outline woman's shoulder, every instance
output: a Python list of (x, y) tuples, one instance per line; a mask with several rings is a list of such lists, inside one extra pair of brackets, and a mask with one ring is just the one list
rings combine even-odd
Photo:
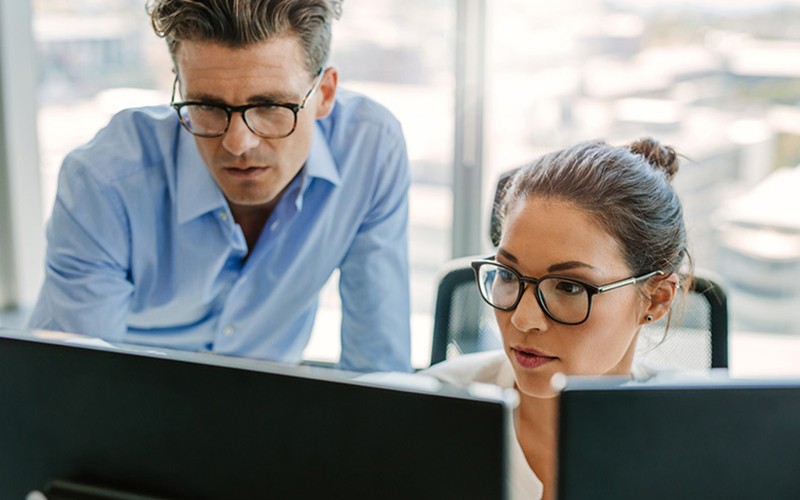
[(445, 383), (462, 386), (475, 382), (492, 384), (504, 387), (513, 387), (514, 381), (513, 370), (503, 350), (495, 350), (464, 355), (439, 363), (419, 372), (420, 375), (431, 377)]

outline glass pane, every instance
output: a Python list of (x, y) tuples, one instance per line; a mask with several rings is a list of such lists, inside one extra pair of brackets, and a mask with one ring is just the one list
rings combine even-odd
[(49, 217), (56, 190), (57, 175), (64, 156), (72, 149), (88, 141), (106, 124), (113, 114), (125, 108), (168, 103), (173, 75), (165, 42), (153, 34), (142, 0), (79, 0), (67, 2), (56, 0), (34, 0), (33, 5), (33, 31), (40, 55), (39, 109), (38, 119), (44, 214)]
[[(334, 25), (332, 63), (339, 69), (341, 86), (366, 94), (389, 108), (402, 123), (412, 171), (412, 184), (410, 196), (410, 248), (412, 311), (412, 364), (418, 368), (429, 364), (433, 309), (439, 268), (450, 256), (450, 236), (452, 221), (452, 177), (454, 113), (454, 69), (455, 1), (347, 0), (343, 5), (343, 17)], [(330, 306), (328, 312), (337, 312), (338, 298), (334, 284), (329, 284), (322, 303)]]

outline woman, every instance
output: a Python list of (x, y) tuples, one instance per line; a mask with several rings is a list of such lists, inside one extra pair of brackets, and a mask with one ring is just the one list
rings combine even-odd
[(482, 297), (494, 308), (503, 343), (503, 351), (463, 356), (428, 369), (423, 373), (451, 383), (487, 382), (518, 389), (521, 401), (515, 416), (517, 442), (511, 464), (511, 498), (553, 498), (555, 494), (556, 416), (557, 398), (551, 383), (552, 375), (635, 375), (634, 347), (642, 326), (668, 314), (685, 266), (691, 267), (681, 206), (669, 182), (679, 168), (675, 151), (651, 139), (642, 139), (626, 147), (613, 147), (603, 143), (584, 143), (546, 155), (517, 173), (510, 183), (500, 208), (503, 217), (501, 239), (495, 256), (473, 263)]

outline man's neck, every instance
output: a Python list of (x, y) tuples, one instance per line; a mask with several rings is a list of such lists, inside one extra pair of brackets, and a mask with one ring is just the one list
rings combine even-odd
[(263, 205), (248, 206), (229, 204), (234, 220), (242, 229), (247, 244), (248, 256), (256, 244), (261, 234), (266, 223), (278, 202), (279, 198)]
[[(240, 226), (244, 234), (248, 248), (248, 256), (255, 246), (261, 234), (268, 219), (279, 202), (286, 194), (293, 182), (289, 182), (281, 191), (280, 193), (267, 203), (255, 205), (247, 205), (235, 204), (227, 200), (234, 219)], [(295, 177), (301, 175), (305, 166), (298, 171)]]

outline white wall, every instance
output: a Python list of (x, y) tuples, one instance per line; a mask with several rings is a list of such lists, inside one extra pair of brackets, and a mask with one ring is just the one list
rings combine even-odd
[(36, 54), (31, 29), (31, 15), (29, 2), (14, 0), (0, 0), (0, 308), (31, 305), (35, 299), (43, 274), (43, 256), (44, 240), (36, 123)]

